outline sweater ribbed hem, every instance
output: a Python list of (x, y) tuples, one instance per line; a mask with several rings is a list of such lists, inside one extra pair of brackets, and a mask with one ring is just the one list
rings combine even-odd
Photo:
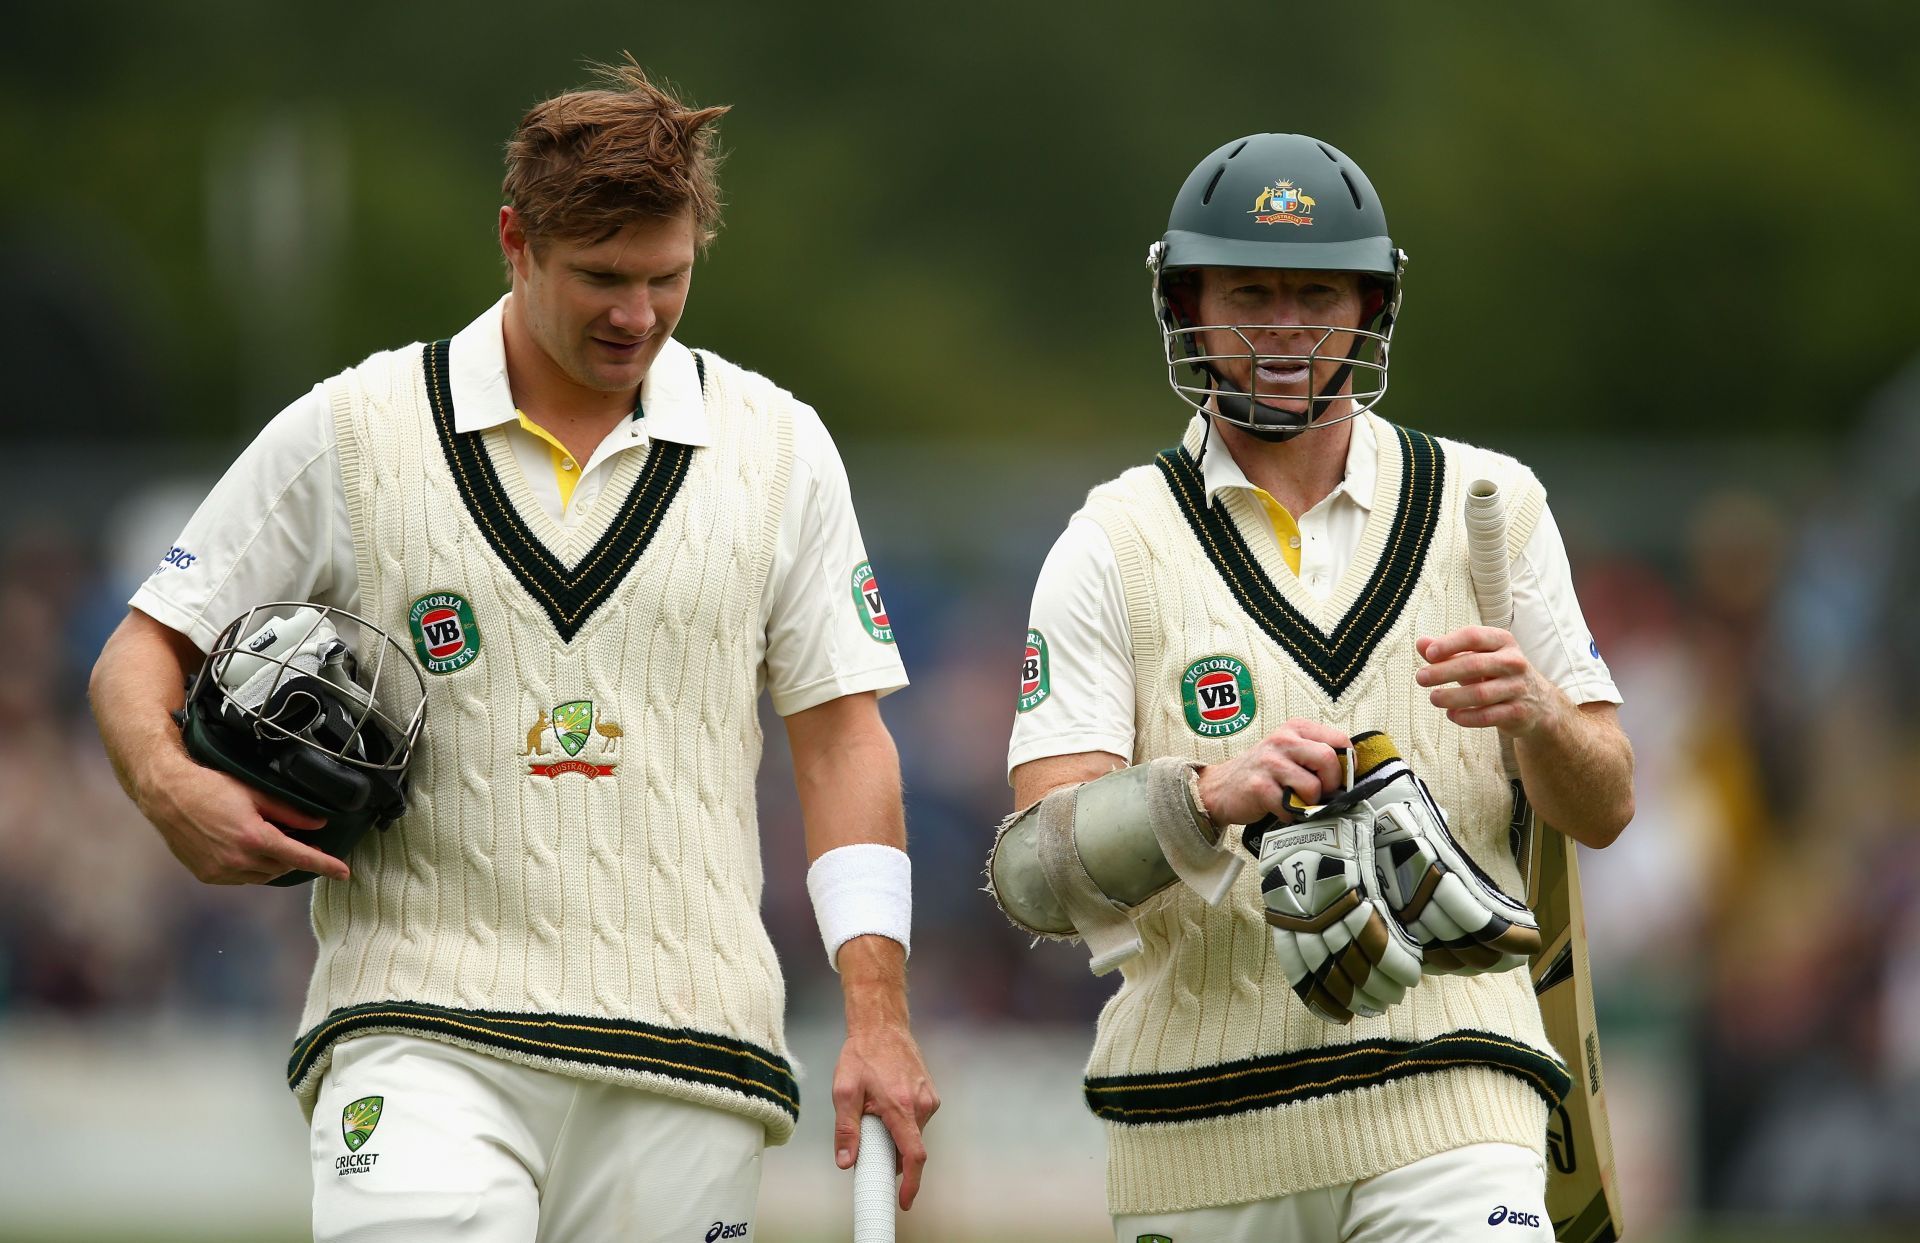
[(1544, 1153), (1547, 1106), (1537, 1091), (1506, 1074), (1485, 1069), (1462, 1069), (1421, 1076), (1277, 1108), (1188, 1123), (1136, 1125), (1108, 1124), (1108, 1212), (1117, 1215), (1165, 1213), (1273, 1198), (1365, 1179), (1457, 1147), (1486, 1142), (1512, 1143)]
[(767, 1128), (769, 1145), (782, 1144), (790, 1137), (798, 1114), (798, 1087), (789, 1061), (775, 1052), (727, 1035), (603, 1017), (473, 1011), (403, 1002), (376, 1002), (336, 1010), (296, 1041), (288, 1068), (288, 1082), (303, 1110), (310, 1114), (336, 1047), (345, 1040), (373, 1034), (400, 1034), (435, 1040), (508, 1061), (572, 1077), (626, 1085), (747, 1117)]

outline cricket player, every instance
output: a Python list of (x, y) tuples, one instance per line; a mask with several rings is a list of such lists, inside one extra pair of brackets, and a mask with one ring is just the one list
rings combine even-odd
[[(319, 385), (272, 420), (214, 489), (103, 650), (91, 686), (99, 727), (128, 792), (193, 875), (210, 884), (258, 883), (299, 868), (319, 874), (311, 904), (319, 951), (288, 1081), (311, 1121), (315, 1238), (508, 1241), (753, 1239), (762, 1150), (792, 1134), (799, 1096), (783, 1033), (783, 977), (758, 911), (763, 881), (753, 787), (762, 744), (755, 707), (763, 686), (786, 723), (804, 816), (810, 893), (845, 995), (848, 1034), (832, 1084), (837, 1164), (853, 1165), (862, 1113), (883, 1118), (903, 1155), (902, 1208), (915, 1198), (936, 1096), (908, 1026), (904, 978), (911, 906), (896, 753), (876, 700), (906, 681), (835, 448), (817, 413), (768, 380), (675, 338), (698, 255), (719, 219), (714, 123), (727, 109), (684, 105), (629, 59), (593, 86), (537, 103), (510, 138), (498, 230), (511, 290), (450, 339), (381, 353)], [(338, 859), (302, 840), (320, 820), (190, 759), (168, 714), (224, 621), (260, 602), (285, 599), (353, 610), (415, 652), (427, 690), (406, 815)]]
[[(1543, 1136), (1568, 1075), (1544, 1033), (1524, 963), (1530, 921), (1508, 831), (1515, 804), (1500, 752), (1511, 745), (1529, 798), (1548, 821), (1590, 846), (1607, 845), (1631, 818), (1631, 750), (1616, 721), (1617, 692), (1582, 619), (1565, 552), (1537, 479), (1517, 460), (1389, 423), (1379, 415), (1404, 263), (1369, 179), (1344, 153), (1302, 134), (1256, 134), (1219, 147), (1185, 181), (1149, 263), (1170, 382), (1195, 412), (1179, 445), (1094, 490), (1050, 552), (1035, 590), (1008, 763), (1017, 809), (995, 845), (993, 887), (1015, 921), (1049, 935), (1070, 930), (1124, 980), (1102, 1011), (1086, 1078), (1087, 1102), (1109, 1124), (1108, 1203), (1119, 1240), (1548, 1239)], [(1463, 489), (1485, 478), (1508, 496), (1512, 630), (1480, 625), (1466, 552)], [(1240, 868), (1242, 835), (1258, 866)]]

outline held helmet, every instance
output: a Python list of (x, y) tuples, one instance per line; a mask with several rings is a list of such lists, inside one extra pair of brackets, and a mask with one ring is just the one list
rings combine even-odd
[[(1169, 384), (1181, 399), (1204, 413), (1210, 412), (1264, 440), (1286, 440), (1310, 426), (1327, 426), (1370, 410), (1386, 392), (1389, 346), (1400, 303), (1405, 254), (1391, 243), (1382, 206), (1362, 169), (1334, 147), (1302, 134), (1256, 134), (1227, 143), (1206, 157), (1187, 178), (1173, 204), (1166, 233), (1149, 251), (1153, 308), (1161, 329)], [(1213, 266), (1357, 272), (1376, 295), (1361, 326), (1304, 324), (1319, 335), (1304, 354), (1261, 354), (1249, 334), (1280, 325), (1192, 323), (1191, 269)], [(1259, 390), (1260, 363), (1308, 366), (1308, 411), (1296, 413), (1268, 403)], [(1315, 388), (1313, 364), (1333, 355), (1319, 352), (1343, 332), (1354, 341), (1330, 381)], [(1225, 359), (1248, 359), (1252, 392), (1241, 391), (1214, 366)], [(1322, 419), (1350, 378), (1356, 378), (1350, 411), (1335, 419)], [(1236, 337), (1243, 350), (1209, 354), (1202, 335), (1208, 332)], [(1268, 398), (1300, 402), (1302, 396), (1275, 394)], [(1199, 374), (1183, 378), (1183, 366)]]
[[(185, 708), (175, 715), (192, 759), (229, 774), (327, 822), (323, 829), (301, 834), (299, 839), (335, 857), (345, 858), (369, 828), (385, 828), (405, 812), (407, 771), (423, 724), (426, 686), (407, 651), (380, 629), (347, 610), (276, 601), (251, 608), (223, 629), (189, 689)], [(292, 871), (269, 882), (283, 887), (313, 880), (312, 872)]]

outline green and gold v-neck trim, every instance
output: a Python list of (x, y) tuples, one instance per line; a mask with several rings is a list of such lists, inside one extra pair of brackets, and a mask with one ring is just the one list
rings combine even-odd
[[(548, 616), (561, 640), (569, 643), (636, 565), (652, 541), (687, 475), (694, 447), (654, 438), (650, 443), (644, 465), (603, 533), (573, 565), (569, 566), (539, 539), (517, 508), (486, 447), (483, 432), (456, 432), (448, 361), (451, 342), (443, 340), (425, 347), (423, 364), (435, 430), (459, 494), (476, 527), (502, 563)], [(705, 394), (705, 366), (698, 353), (694, 355)]]
[[(1422, 433), (1382, 422), (1396, 435), (1400, 448), (1399, 488), (1391, 522), (1370, 576), (1330, 632), (1322, 629), (1291, 601), (1261, 565), (1224, 507), (1208, 506), (1204, 480), (1192, 453), (1183, 445), (1162, 451), (1154, 460), (1207, 557), (1241, 608), (1329, 697), (1336, 700), (1358, 679), (1368, 660), (1403, 611), (1422, 570), (1438, 524), (1445, 479), (1445, 456), (1436, 441)], [(1363, 552), (1374, 544), (1363, 540)]]

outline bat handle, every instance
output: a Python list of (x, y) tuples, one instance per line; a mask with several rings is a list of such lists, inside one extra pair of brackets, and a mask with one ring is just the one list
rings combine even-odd
[[(1497, 483), (1481, 478), (1468, 486), (1465, 504), (1465, 516), (1470, 571), (1477, 602), (1485, 625), (1509, 630), (1513, 622), (1505, 499)], [(1509, 776), (1517, 775), (1518, 769), (1511, 742), (1503, 736), (1500, 742), (1503, 764)]]
[(1477, 600), (1485, 624), (1505, 630), (1511, 626), (1513, 613), (1510, 588), (1505, 500), (1496, 483), (1483, 479), (1475, 481), (1469, 486), (1465, 509), (1470, 567)]
[(877, 1115), (862, 1116), (859, 1152), (854, 1169), (854, 1243), (895, 1243), (896, 1176), (896, 1147), (885, 1124)]

